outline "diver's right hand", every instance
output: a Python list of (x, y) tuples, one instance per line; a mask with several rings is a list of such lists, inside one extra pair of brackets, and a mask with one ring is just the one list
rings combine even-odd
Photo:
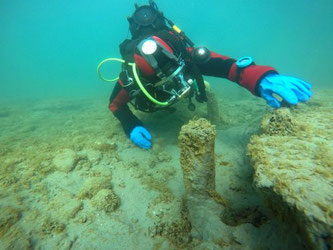
[(152, 144), (151, 141), (152, 137), (150, 133), (145, 128), (141, 126), (137, 126), (131, 131), (130, 136), (131, 141), (137, 145), (138, 146), (145, 149), (150, 149)]

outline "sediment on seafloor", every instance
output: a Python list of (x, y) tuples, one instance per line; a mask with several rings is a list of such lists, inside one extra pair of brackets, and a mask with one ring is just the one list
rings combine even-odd
[(296, 225), (295, 230), (299, 230), (303, 237), (304, 245), (310, 249), (331, 249), (333, 242), (333, 144), (333, 118), (332, 107), (316, 105), (301, 105), (292, 110), (281, 108), (266, 115), (262, 122), (262, 134), (258, 136), (253, 136), (248, 146), (248, 150), (254, 169), (254, 183), (257, 189), (264, 195), (271, 210), (291, 225)]

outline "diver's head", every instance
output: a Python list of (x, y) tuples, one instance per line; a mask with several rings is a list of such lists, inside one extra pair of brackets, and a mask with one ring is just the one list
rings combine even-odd
[(178, 52), (172, 49), (172, 48), (167, 42), (156, 36), (152, 36), (143, 40), (138, 44), (134, 58), (135, 62), (143, 77), (147, 79), (156, 79), (151, 84), (156, 90), (168, 94), (168, 101), (172, 102), (185, 96), (190, 91), (190, 83), (193, 81), (186, 72), (185, 63)]
[(141, 36), (148, 36), (153, 34), (154, 32), (162, 30), (167, 28), (166, 22), (162, 12), (159, 11), (154, 1), (150, 0), (148, 5), (139, 6), (135, 3), (135, 10), (132, 16), (128, 17), (129, 27), (131, 33), (133, 38), (135, 39)]

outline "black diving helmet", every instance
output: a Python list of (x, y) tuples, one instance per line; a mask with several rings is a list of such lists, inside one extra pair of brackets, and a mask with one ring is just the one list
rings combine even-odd
[(142, 36), (152, 35), (151, 34), (157, 31), (164, 30), (168, 29), (163, 13), (159, 11), (157, 6), (154, 1), (149, 1), (149, 5), (137, 6), (139, 5), (135, 4), (135, 10), (132, 16), (128, 17), (129, 27), (133, 39)]

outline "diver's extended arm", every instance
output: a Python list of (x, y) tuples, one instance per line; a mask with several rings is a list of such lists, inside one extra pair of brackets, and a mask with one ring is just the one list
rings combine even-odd
[[(221, 77), (226, 78), (237, 83), (250, 91), (255, 95), (264, 98), (269, 105), (274, 108), (278, 108), (282, 105), (283, 101), (290, 105), (295, 105), (299, 102), (305, 102), (309, 100), (312, 95), (311, 89), (312, 87), (309, 83), (297, 78), (278, 74), (276, 70), (269, 66), (261, 66), (254, 63), (251, 57), (244, 57), (236, 61), (236, 60), (210, 51), (211, 57), (208, 61), (203, 64), (197, 64), (202, 74), (210, 76)], [(282, 101), (277, 99), (273, 94), (280, 96)]]
[[(274, 68), (269, 66), (265, 66), (255, 65), (255, 63), (243, 68), (239, 68), (236, 64), (236, 60), (232, 58), (222, 55), (216, 53), (210, 50), (211, 54), (211, 58), (206, 62), (202, 64), (198, 64), (200, 71), (203, 75), (219, 77), (226, 78), (232, 81), (237, 83), (241, 86), (247, 89), (255, 95), (259, 96), (258, 87), (258, 83), (266, 76), (273, 73), (277, 74), (277, 72)], [(191, 52), (192, 48), (189, 51)]]

